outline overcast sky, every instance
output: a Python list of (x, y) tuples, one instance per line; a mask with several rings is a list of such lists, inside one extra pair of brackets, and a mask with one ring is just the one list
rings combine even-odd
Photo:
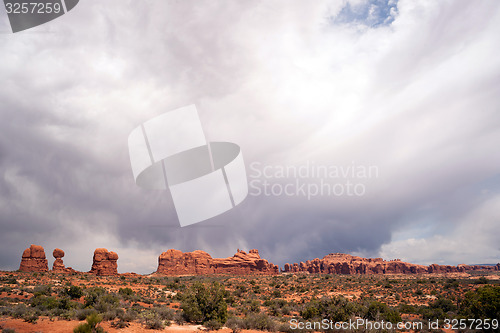
[[(18, 270), (22, 251), (31, 244), (43, 245), (52, 266), (52, 250), (58, 246), (66, 252), (64, 263), (78, 270), (89, 271), (94, 249), (100, 246), (119, 253), (118, 272), (150, 273), (156, 270), (158, 254), (171, 248), (187, 251), (203, 249), (215, 257), (229, 257), (239, 249), (259, 248), (261, 256), (280, 266), (339, 252), (389, 259), (397, 258), (419, 264), (499, 263), (500, 259), (500, 42), (500, 1), (390, 1), (164, 1), (84, 0), (64, 17), (13, 35), (4, 9), (0, 7), (0, 270)], [(248, 176), (254, 186), (246, 200), (229, 212), (195, 225), (181, 229), (169, 192), (144, 190), (134, 184), (126, 140), (133, 128), (156, 115), (195, 103), (208, 140), (236, 142), (242, 149)], [(291, 183), (289, 189), (323, 182), (327, 184), (358, 184), (359, 195), (294, 195), (276, 194), (278, 189)], [(372, 165), (377, 172), (363, 178), (359, 174), (335, 177), (281, 177), (276, 171), (302, 167), (360, 171)], [(275, 194), (256, 193), (265, 180), (275, 188)]]

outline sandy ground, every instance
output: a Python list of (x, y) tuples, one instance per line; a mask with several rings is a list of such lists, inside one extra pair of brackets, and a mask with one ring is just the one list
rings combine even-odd
[[(47, 318), (40, 318), (36, 324), (27, 323), (21, 319), (0, 318), (0, 329), (7, 328), (11, 328), (15, 329), (17, 333), (69, 333), (73, 332), (73, 329), (86, 321), (77, 321), (51, 320)], [(111, 327), (110, 322), (104, 322), (99, 325), (104, 328), (108, 333), (127, 332), (135, 333), (142, 332), (148, 332), (152, 333), (156, 332), (171, 333), (198, 333), (209, 332), (200, 325), (183, 325), (181, 326), (174, 324), (162, 330), (157, 330), (147, 329), (139, 323), (130, 323), (129, 328), (118, 329)], [(224, 328), (216, 332), (221, 333), (231, 333), (231, 329)], [(243, 330), (242, 333), (263, 333), (255, 330)]]

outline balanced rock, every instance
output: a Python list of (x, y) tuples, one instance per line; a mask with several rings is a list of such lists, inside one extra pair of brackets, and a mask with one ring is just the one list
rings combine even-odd
[(66, 271), (65, 266), (62, 259), (63, 258), (65, 254), (63, 250), (56, 248), (53, 252), (53, 256), (55, 259), (52, 269), (53, 272), (64, 272)]
[(19, 270), (25, 272), (44, 272), (48, 271), (48, 261), (47, 261), (44, 249), (42, 246), (32, 244), (32, 245), (23, 252)]
[(104, 248), (99, 248), (95, 250), (93, 258), (93, 264), (90, 273), (98, 275), (118, 275), (117, 268), (117, 263), (118, 257), (117, 253), (108, 250)]
[(261, 258), (257, 250), (250, 250), (249, 253), (239, 250), (233, 257), (225, 258), (213, 258), (206, 252), (199, 250), (184, 253), (178, 250), (170, 249), (160, 255), (158, 259), (158, 266), (157, 273), (167, 275), (199, 275), (222, 274), (247, 275), (259, 274), (266, 275), (271, 275), (278, 274), (278, 266), (268, 262), (267, 260)]

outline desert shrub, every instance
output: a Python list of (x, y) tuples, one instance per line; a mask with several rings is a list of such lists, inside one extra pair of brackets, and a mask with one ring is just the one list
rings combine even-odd
[(219, 330), (222, 326), (222, 325), (219, 321), (212, 319), (203, 324), (208, 330), (213, 331)]
[(129, 300), (131, 299), (133, 295), (135, 295), (134, 291), (130, 288), (126, 287), (128, 288), (120, 288), (118, 293), (124, 298), (124, 299)]
[(93, 309), (89, 308), (84, 308), (86, 309), (78, 309), (75, 311), (75, 315), (76, 319), (80, 320), (84, 320), (91, 315), (96, 313), (97, 312)]
[(156, 308), (152, 308), (152, 311), (156, 312), (161, 320), (169, 320), (169, 321), (174, 319), (175, 312), (173, 309), (165, 307), (154, 307)]
[(500, 318), (500, 286), (495, 286), (487, 285), (477, 289), (476, 291), (470, 291), (465, 294), (464, 298), (460, 304), (459, 310), (459, 314), (468, 318), (485, 319), (490, 318), (488, 319)]
[(399, 311), (400, 313), (413, 314), (418, 313), (418, 310), (415, 306), (407, 304), (400, 304), (399, 307)]
[(11, 309), (9, 307), (5, 306), (0, 306), (0, 316), (7, 316), (11, 315)]
[(112, 327), (118, 329), (126, 328), (130, 326), (130, 324), (128, 322), (121, 319), (118, 320), (112, 323), (111, 324)]
[(45, 311), (53, 309), (58, 308), (60, 305), (59, 301), (54, 297), (50, 296), (45, 296), (42, 294), (38, 294), (32, 298), (30, 302), (32, 307), (33, 307), (41, 311)]
[(267, 315), (263, 313), (259, 313), (261, 314), (252, 314), (244, 318), (245, 327), (246, 329), (250, 329), (275, 332), (276, 328), (276, 323)]
[(177, 311), (174, 315), (173, 321), (177, 324), (179, 325), (183, 325), (185, 322), (185, 318), (183, 314), (184, 313), (178, 312)]
[(98, 326), (97, 325), (102, 321), (102, 317), (95, 313), (93, 314), (92, 314), (86, 318), (87, 323), (83, 323), (77, 326), (73, 331), (75, 333), (105, 333), (104, 329), (102, 327)]
[(6, 279), (3, 281), (7, 284), (17, 284), (17, 280), (13, 277), (8, 278), (8, 277), (3, 278)]
[(251, 302), (250, 300), (249, 308), (250, 312), (254, 312), (255, 313), (260, 311), (260, 302), (259, 302), (256, 300), (252, 300)]
[(483, 276), (481, 276), (481, 277), (477, 279), (474, 283), (477, 284), (487, 284), (489, 283), (489, 279)]
[(128, 309), (125, 313), (125, 311), (121, 314), (118, 315), (118, 318), (122, 321), (129, 322), (133, 321), (138, 318), (138, 314), (136, 311)]
[(451, 311), (456, 311), (457, 309), (456, 305), (449, 299), (441, 297), (429, 304), (429, 307), (443, 310), (444, 313), (453, 312)]
[(428, 320), (444, 319), (445, 315), (445, 314), (442, 309), (438, 308), (423, 307), (419, 309), (419, 314), (421, 314), (423, 319)]
[(52, 288), (51, 285), (39, 285), (34, 288), (33, 291), (34, 296), (44, 295), (46, 296), (50, 296), (52, 292)]
[(142, 313), (141, 312), (141, 317), (144, 324), (148, 329), (163, 329), (165, 326), (158, 313), (154, 311), (149, 311), (149, 310)]
[(10, 315), (14, 318), (21, 318), (27, 313), (29, 309), (27, 308), (25, 304), (18, 304), (11, 310)]
[(401, 317), (397, 309), (391, 308), (386, 304), (376, 301), (369, 303), (366, 313), (365, 318), (371, 320), (383, 320), (388, 321), (392, 323), (396, 323), (401, 321)]
[(233, 333), (237, 333), (241, 331), (241, 330), (245, 328), (245, 324), (244, 320), (238, 317), (230, 317), (227, 321), (225, 325), (230, 329), (231, 329)]
[(459, 287), (459, 282), (455, 279), (447, 279), (443, 287), (445, 288), (443, 289), (455, 289)]
[(84, 293), (82, 288), (78, 286), (73, 286), (73, 285), (68, 288), (63, 289), (63, 293), (71, 299), (78, 299), (83, 296)]
[(94, 306), (97, 302), (100, 296), (104, 295), (106, 292), (104, 288), (98, 287), (93, 287), (85, 290), (85, 296), (84, 301), (85, 299), (85, 307), (89, 307)]
[(117, 309), (112, 309), (102, 314), (103, 320), (105, 321), (109, 321), (113, 320), (118, 317), (119, 318), (123, 315), (125, 311), (124, 310), (120, 308), (115, 308)]
[(2, 333), (16, 333), (16, 330), (12, 328), (3, 328), (2, 331)]
[(39, 318), (38, 314), (35, 311), (31, 310), (32, 311), (27, 311), (22, 317), (23, 320), (30, 323), (36, 323), (36, 322)]
[(227, 321), (227, 305), (224, 299), (225, 291), (224, 287), (219, 282), (213, 282), (210, 287), (206, 288), (202, 283), (196, 281), (190, 291), (184, 294), (181, 302), (181, 306), (185, 319), (190, 322), (197, 323), (204, 323), (211, 320), (215, 320), (223, 324)]
[(319, 306), (317, 302), (310, 302), (301, 312), (301, 317), (306, 320), (308, 320), (319, 317), (320, 313)]
[(326, 297), (319, 300), (314, 300), (305, 305), (303, 310), (301, 312), (302, 319), (309, 320), (315, 318), (328, 319), (334, 322), (347, 321), (354, 315), (360, 311), (359, 307), (355, 302), (350, 302), (343, 297), (338, 297), (328, 298)]
[(61, 319), (70, 321), (71, 320), (75, 318), (76, 318), (76, 310), (74, 309), (73, 309), (66, 311), (62, 312), (59, 316)]

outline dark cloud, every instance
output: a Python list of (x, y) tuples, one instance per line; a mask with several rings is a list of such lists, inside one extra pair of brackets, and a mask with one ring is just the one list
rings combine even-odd
[[(247, 3), (222, 2), (201, 3), (172, 1), (137, 3), (87, 1), (57, 20), (20, 34), (1, 34), (0, 149), (0, 269), (17, 269), (22, 251), (32, 243), (43, 245), (49, 257), (56, 246), (66, 250), (65, 265), (88, 271), (95, 247), (107, 247), (120, 253), (120, 271), (152, 272), (159, 254), (170, 247), (187, 251), (201, 248), (215, 256), (229, 256), (237, 249), (258, 248), (263, 256), (280, 265), (339, 252), (437, 262), (498, 260), (498, 214), (493, 208), (499, 197), (495, 179), (500, 166), (496, 143), (499, 139), (498, 95), (500, 64), (496, 55), (500, 45), (497, 36), (500, 8), (495, 2), (476, 3), (428, 4), (400, 1), (378, 9), (377, 23), (395, 7), (399, 14), (373, 29), (361, 16), (347, 25), (331, 22), (345, 7), (338, 2), (284, 6), (278, 2)], [(250, 175), (250, 164), (297, 167), (309, 161), (325, 166), (374, 165), (381, 171), (377, 177), (356, 180), (366, 185), (366, 195), (354, 196), (250, 196), (235, 209), (197, 225), (180, 228), (169, 192), (143, 190), (134, 184), (128, 154), (127, 137), (131, 130), (146, 120), (171, 109), (196, 102), (208, 139), (239, 143)], [(478, 222), (486, 230), (466, 239), (473, 224)], [(291, 177), (267, 181), (282, 186), (297, 179)], [(349, 4), (368, 10), (374, 2)], [(313, 177), (301, 181), (314, 184), (320, 180)], [(468, 253), (455, 238), (470, 245)], [(416, 251), (424, 245), (437, 251)]]

